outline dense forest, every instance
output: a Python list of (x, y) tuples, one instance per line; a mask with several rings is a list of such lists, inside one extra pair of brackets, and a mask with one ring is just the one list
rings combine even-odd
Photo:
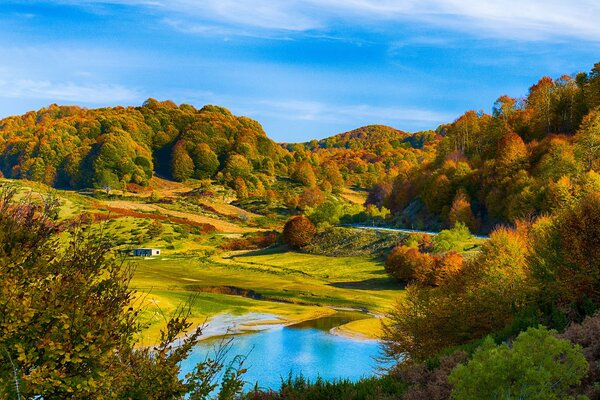
[[(391, 210), (395, 224), (435, 229), (463, 222), (473, 231), (488, 232), (499, 223), (512, 223), (521, 218), (552, 212), (597, 189), (600, 185), (598, 169), (600, 115), (597, 109), (600, 102), (600, 67), (598, 63), (590, 72), (555, 79), (544, 77), (531, 87), (527, 96), (519, 99), (502, 96), (494, 103), (492, 113), (468, 111), (452, 123), (439, 126), (436, 130), (410, 134), (387, 126), (373, 125), (308, 143), (278, 145), (267, 137), (258, 122), (245, 117), (236, 117), (223, 107), (206, 106), (198, 110), (189, 105), (148, 99), (141, 107), (120, 107), (90, 110), (77, 107), (53, 106), (0, 121), (0, 170), (5, 177), (35, 180), (60, 188), (147, 186), (153, 174), (181, 181), (189, 179), (215, 179), (251, 196), (264, 196), (277, 177), (289, 177), (305, 187), (328, 193), (347, 184), (371, 190), (368, 203)], [(286, 194), (271, 192), (267, 195), (284, 197), (292, 204), (299, 202)]]
[(435, 157), (421, 159), (419, 163), (410, 163), (391, 174), (373, 187), (369, 199), (370, 203), (388, 208), (405, 224), (433, 228), (452, 225), (458, 221), (465, 223), (472, 231), (488, 231), (499, 223), (513, 223), (519, 219), (545, 214), (572, 204), (577, 199), (600, 189), (600, 178), (598, 174), (600, 155), (600, 64), (596, 64), (590, 73), (578, 73), (575, 77), (563, 76), (555, 80), (545, 76), (531, 87), (526, 98), (518, 99), (502, 96), (494, 103), (492, 115), (469, 110), (451, 124), (443, 125), (438, 128), (439, 139), (435, 141)]
[(105, 187), (119, 188), (128, 184), (146, 186), (155, 173), (175, 180), (219, 178), (229, 182), (241, 177), (255, 184), (263, 177), (280, 172), (285, 152), (265, 135), (259, 123), (246, 117), (235, 117), (226, 109), (214, 106), (206, 106), (199, 110), (185, 104), (178, 106), (168, 101), (162, 103), (149, 98), (141, 107), (120, 107), (90, 110), (74, 106), (52, 106), (38, 111), (0, 121), (0, 134), (1, 170), (5, 177), (29, 179), (64, 188)]

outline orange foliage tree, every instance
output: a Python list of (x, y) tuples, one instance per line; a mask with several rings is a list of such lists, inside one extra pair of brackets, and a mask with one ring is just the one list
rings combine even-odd
[(283, 230), (283, 240), (290, 248), (298, 249), (308, 245), (312, 240), (316, 233), (316, 227), (306, 216), (296, 216), (287, 221)]

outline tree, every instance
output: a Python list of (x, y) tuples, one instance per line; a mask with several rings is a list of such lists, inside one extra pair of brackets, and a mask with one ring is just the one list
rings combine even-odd
[(164, 226), (163, 225), (160, 221), (156, 220), (155, 220), (148, 226), (147, 233), (151, 238), (155, 238), (158, 237), (163, 234), (164, 230)]
[(252, 167), (247, 158), (242, 155), (238, 154), (232, 154), (227, 160), (225, 170), (225, 172), (229, 173), (232, 179), (239, 177), (246, 178), (250, 176), (252, 172)]
[(576, 148), (576, 152), (579, 158), (583, 161), (586, 170), (596, 169), (600, 169), (600, 111), (594, 111), (587, 115), (583, 122), (580, 129), (575, 138)]
[(283, 240), (290, 248), (298, 249), (307, 245), (311, 242), (316, 233), (316, 228), (312, 222), (305, 216), (296, 216), (287, 221), (283, 230)]
[(402, 281), (410, 281), (417, 280), (424, 283), (432, 281), (435, 268), (435, 260), (430, 254), (422, 253), (417, 249), (401, 245), (394, 248), (387, 258), (385, 263), (386, 271), (395, 278)]
[(529, 89), (526, 108), (531, 111), (531, 122), (533, 138), (539, 138), (551, 133), (553, 127), (552, 124), (552, 112), (555, 99), (555, 84), (552, 78), (545, 76)]
[(504, 399), (558, 400), (568, 398), (569, 389), (580, 382), (588, 369), (588, 365), (580, 347), (572, 344), (567, 340), (556, 338), (553, 332), (542, 327), (538, 328), (530, 328), (517, 337), (510, 348), (507, 344), (496, 345), (489, 336), (468, 363), (457, 366), (449, 376), (449, 381), (453, 384), (452, 397), (457, 400)]
[(235, 189), (238, 200), (244, 200), (248, 198), (248, 189), (246, 184), (243, 178), (239, 176), (235, 178), (234, 183), (234, 189)]
[(316, 177), (313, 169), (311, 165), (306, 161), (301, 161), (294, 166), (292, 170), (291, 178), (297, 182), (309, 188), (316, 186)]
[[(82, 399), (141, 398), (152, 400), (193, 398), (206, 399), (216, 386), (218, 374), (223, 370), (223, 357), (199, 363), (190, 375), (179, 377), (181, 361), (188, 357), (201, 335), (201, 328), (190, 330), (192, 324), (188, 320), (190, 308), (183, 307), (169, 320), (158, 344), (152, 347), (137, 347), (141, 323), (134, 305), (134, 294), (128, 287), (133, 272), (129, 265), (116, 260), (108, 242), (87, 232), (84, 225), (57, 222), (58, 205), (55, 199), (47, 198), (41, 205), (27, 200), (14, 203), (15, 189), (3, 187), (0, 191), (0, 332), (0, 398)], [(226, 371), (222, 391), (241, 392), (240, 367)]]
[(212, 178), (217, 172), (219, 168), (219, 161), (215, 152), (211, 150), (207, 143), (200, 143), (194, 147), (192, 155), (194, 161), (195, 169), (195, 176), (199, 179), (205, 179)]
[(325, 177), (330, 183), (333, 188), (341, 188), (344, 184), (344, 180), (342, 176), (336, 163), (330, 161), (322, 164), (322, 170)]
[(461, 223), (465, 225), (472, 231), (477, 231), (479, 227), (479, 223), (473, 214), (470, 201), (464, 191), (458, 191), (451, 206), (448, 218), (451, 225), (456, 225), (457, 223)]
[(326, 199), (324, 193), (318, 188), (306, 188), (301, 194), (298, 199), (298, 205), (300, 209), (304, 210), (308, 208), (316, 207), (324, 203)]
[(173, 148), (172, 154), (171, 171), (173, 178), (178, 181), (184, 181), (188, 179), (193, 175), (194, 169), (194, 163), (192, 159), (187, 152), (185, 148), (185, 143), (179, 141)]

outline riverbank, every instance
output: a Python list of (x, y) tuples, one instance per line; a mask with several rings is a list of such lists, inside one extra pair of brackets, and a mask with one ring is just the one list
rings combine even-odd
[[(320, 310), (297, 318), (286, 318), (273, 314), (264, 314), (252, 312), (241, 315), (234, 315), (227, 313), (219, 314), (209, 319), (204, 325), (203, 331), (200, 340), (205, 340), (223, 336), (245, 334), (283, 327), (306, 325), (311, 326), (311, 322), (330, 317), (335, 318), (340, 311), (328, 307), (324, 307)], [(352, 321), (334, 327), (329, 330), (330, 334), (344, 337), (355, 340), (378, 340), (381, 334), (381, 319), (374, 317), (369, 317)], [(348, 310), (352, 312), (358, 312), (355, 310)]]

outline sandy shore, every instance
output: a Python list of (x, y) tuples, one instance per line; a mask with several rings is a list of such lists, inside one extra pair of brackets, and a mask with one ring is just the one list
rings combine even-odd
[[(332, 308), (323, 308), (321, 312), (299, 318), (286, 318), (279, 315), (263, 313), (256, 313), (252, 312), (241, 315), (235, 315), (227, 313), (219, 314), (210, 318), (204, 325), (203, 331), (200, 340), (204, 340), (221, 336), (241, 334), (262, 331), (292, 325), (306, 321), (316, 319), (335, 314), (336, 310)], [(355, 340), (378, 340), (372, 336), (361, 331), (353, 329), (353, 322), (337, 327), (331, 329), (329, 333), (335, 335), (343, 336)]]

